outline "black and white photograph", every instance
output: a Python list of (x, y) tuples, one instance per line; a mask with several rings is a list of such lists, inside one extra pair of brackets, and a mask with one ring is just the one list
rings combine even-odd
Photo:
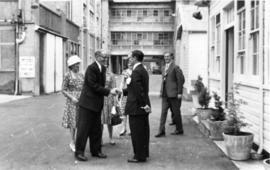
[(0, 159), (0, 170), (187, 170), (270, 170), (270, 0), (0, 0)]

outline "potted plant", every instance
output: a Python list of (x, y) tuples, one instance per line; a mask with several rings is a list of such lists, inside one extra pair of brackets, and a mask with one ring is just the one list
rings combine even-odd
[(213, 97), (215, 101), (214, 103), (215, 105), (215, 109), (213, 109), (213, 111), (210, 116), (210, 119), (208, 121), (209, 124), (210, 138), (214, 140), (223, 140), (223, 125), (225, 122), (225, 115), (224, 108), (222, 106), (223, 102), (220, 100), (220, 96), (215, 92), (213, 92)]
[(246, 132), (241, 131), (241, 128), (247, 126), (247, 124), (243, 120), (242, 112), (240, 112), (239, 108), (241, 104), (246, 104), (243, 100), (235, 98), (235, 94), (239, 94), (237, 90), (238, 90), (238, 85), (236, 85), (234, 90), (235, 91), (228, 94), (227, 95), (228, 99), (227, 104), (227, 120), (224, 125), (224, 131), (223, 135), (225, 144), (226, 151), (229, 158), (235, 160), (246, 160), (250, 158), (250, 155), (253, 142), (254, 135), (252, 133)]
[(209, 103), (211, 99), (210, 93), (209, 92), (207, 88), (205, 87), (203, 87), (203, 88), (199, 94), (198, 100), (199, 104), (202, 107), (198, 108), (197, 109), (197, 114), (199, 118), (199, 120), (205, 120), (209, 119), (211, 114), (212, 114), (213, 110), (212, 108), (208, 108)]
[(194, 108), (198, 108), (200, 107), (199, 100), (199, 95), (204, 87), (204, 85), (202, 81), (202, 78), (199, 74), (197, 80), (191, 80), (191, 84), (194, 88), (195, 89), (191, 91), (192, 99)]

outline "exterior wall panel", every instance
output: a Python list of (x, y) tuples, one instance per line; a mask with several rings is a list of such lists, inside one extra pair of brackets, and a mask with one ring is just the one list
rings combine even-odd
[(54, 74), (55, 68), (54, 70), (55, 64), (55, 36), (54, 36), (50, 34), (46, 34), (45, 39), (45, 44), (44, 61), (44, 76), (43, 74), (44, 82), (44, 92), (46, 93), (50, 93), (54, 92), (54, 88), (55, 80)]

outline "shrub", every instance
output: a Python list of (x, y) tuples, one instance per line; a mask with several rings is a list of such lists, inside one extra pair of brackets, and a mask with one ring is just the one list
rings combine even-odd
[(197, 93), (201, 93), (204, 88), (205, 88), (203, 82), (202, 83), (202, 78), (199, 74), (198, 77), (194, 85), (194, 88)]
[(241, 104), (246, 104), (246, 102), (241, 99), (236, 99), (235, 94), (239, 94), (238, 89), (239, 85), (237, 84), (236, 84), (234, 89), (233, 92), (227, 94), (227, 99), (229, 100), (225, 103), (227, 103), (227, 107), (226, 111), (227, 115), (227, 121), (224, 127), (224, 132), (227, 133), (235, 135), (239, 135), (241, 132), (240, 133), (241, 128), (247, 126), (248, 124), (243, 121), (243, 117), (244, 118), (241, 114), (243, 113), (241, 112), (240, 112), (239, 108)]
[(213, 96), (215, 100), (215, 108), (213, 113), (212, 114), (210, 119), (214, 121), (221, 121), (225, 120), (225, 115), (224, 108), (222, 106), (223, 102), (220, 100), (220, 96), (217, 96), (219, 95), (215, 92), (213, 92)]
[(208, 108), (209, 103), (211, 98), (210, 94), (207, 88), (203, 88), (201, 92), (199, 94), (199, 104), (200, 104), (202, 108)]

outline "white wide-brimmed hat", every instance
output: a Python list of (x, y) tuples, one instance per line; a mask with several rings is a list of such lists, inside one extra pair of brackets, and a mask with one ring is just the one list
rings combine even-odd
[(68, 68), (69, 67), (73, 65), (81, 62), (81, 60), (77, 55), (73, 55), (69, 57), (67, 61)]

